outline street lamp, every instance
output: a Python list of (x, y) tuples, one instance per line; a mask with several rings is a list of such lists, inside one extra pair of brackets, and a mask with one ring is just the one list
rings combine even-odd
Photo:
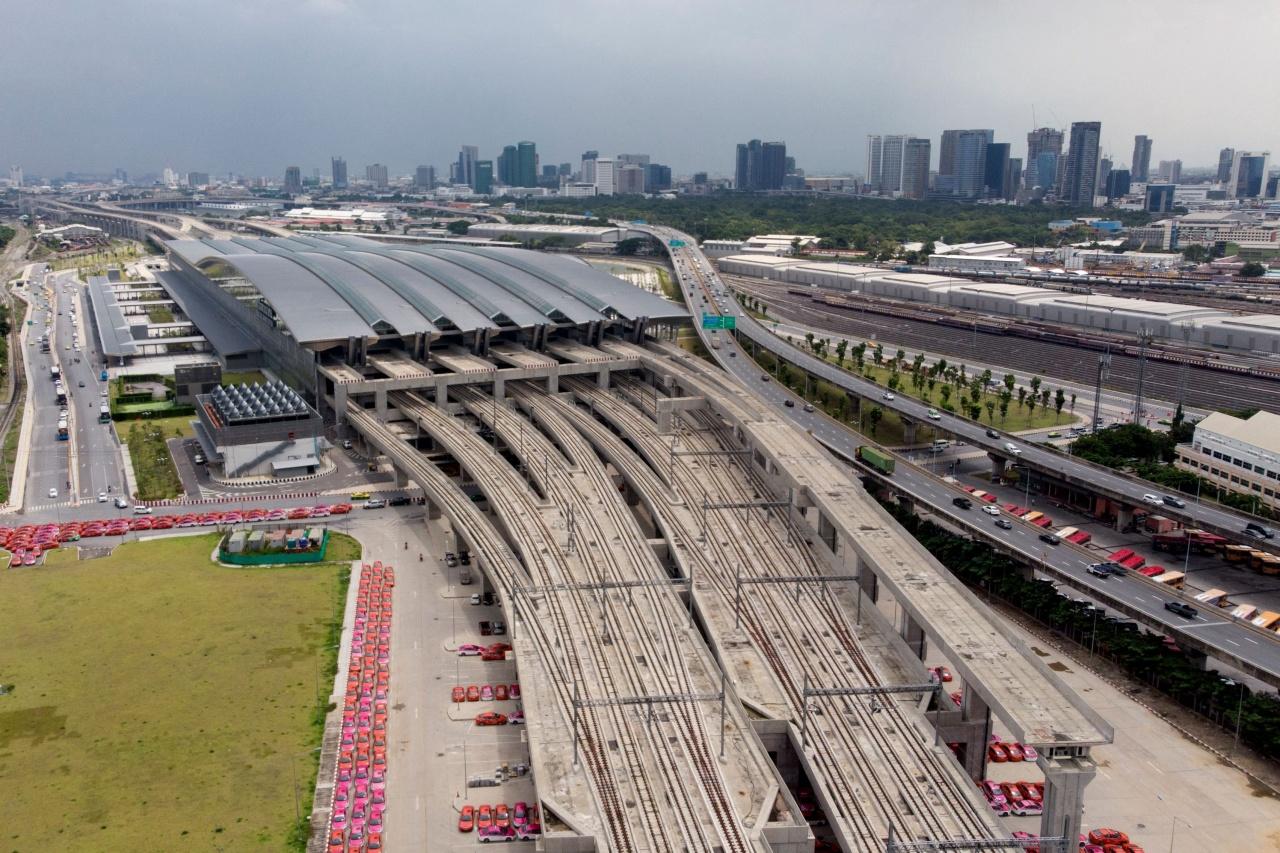
[[(1238, 685), (1240, 689), (1239, 693), (1235, 727), (1232, 754), (1238, 749), (1241, 727), (1242, 710), (1245, 686), (1242, 680)], [(1229, 678), (1223, 679), (1223, 683), (1229, 686), (1236, 686), (1237, 682)]]

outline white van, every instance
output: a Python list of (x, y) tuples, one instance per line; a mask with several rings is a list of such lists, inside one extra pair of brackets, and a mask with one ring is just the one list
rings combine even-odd
[(931, 451), (937, 453), (946, 450), (950, 445), (949, 440), (943, 439), (935, 439), (932, 444)]

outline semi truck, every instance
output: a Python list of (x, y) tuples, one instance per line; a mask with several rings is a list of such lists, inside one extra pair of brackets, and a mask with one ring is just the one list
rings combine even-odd
[(878, 470), (885, 475), (891, 475), (895, 469), (895, 459), (886, 453), (868, 445), (862, 445), (855, 449), (855, 458), (859, 461)]

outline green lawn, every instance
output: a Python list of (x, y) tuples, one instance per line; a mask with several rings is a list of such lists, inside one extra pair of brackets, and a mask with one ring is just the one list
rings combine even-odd
[(0, 571), (0, 623), (6, 628), (3, 681), (13, 692), (0, 698), (0, 798), (5, 804), (4, 848), (17, 851), (58, 850), (279, 850), (286, 847), (295, 821), (294, 769), (304, 816), (308, 810), (319, 741), (317, 694), (326, 695), (334, 670), (335, 618), (341, 618), (346, 566), (333, 563), (290, 568), (240, 569), (217, 567), (208, 560), (217, 536), (203, 535), (120, 545), (111, 557), (75, 563), (69, 549), (48, 567)]
[(222, 385), (231, 385), (250, 384), (255, 383), (262, 384), (267, 381), (266, 377), (260, 371), (254, 370), (249, 370), (245, 371), (227, 371), (222, 374)]
[(164, 419), (122, 423), (116, 426), (128, 446), (136, 481), (136, 496), (141, 500), (160, 500), (174, 498), (182, 494), (182, 484), (166, 442), (173, 434), (160, 428)]

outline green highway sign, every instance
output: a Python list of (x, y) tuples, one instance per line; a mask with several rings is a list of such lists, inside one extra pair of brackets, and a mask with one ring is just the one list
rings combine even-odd
[(676, 239), (671, 239), (669, 242), (669, 246), (673, 248), (680, 248), (686, 245), (684, 241)]
[(706, 330), (721, 329), (732, 330), (736, 329), (736, 318), (732, 316), (721, 316), (703, 313), (702, 318), (702, 328)]

